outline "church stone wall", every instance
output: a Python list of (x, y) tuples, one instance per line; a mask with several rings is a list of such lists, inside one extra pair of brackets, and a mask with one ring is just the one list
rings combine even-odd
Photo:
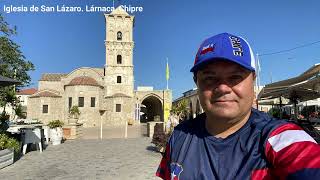
[[(64, 99), (65, 99), (64, 103), (65, 109), (64, 108), (66, 122), (68, 119), (69, 113), (68, 115), (69, 107), (69, 97), (73, 98), (72, 99), (72, 106), (79, 106), (78, 101), (79, 97), (84, 97), (84, 107), (79, 107), (81, 114), (80, 114), (78, 122), (83, 124), (84, 127), (91, 127), (98, 126), (100, 123), (100, 117), (99, 110), (102, 105), (103, 93), (103, 89), (99, 87), (95, 86), (82, 86), (78, 85), (80, 86), (66, 86), (65, 90)], [(95, 107), (91, 107), (91, 97), (95, 97)]]
[(104, 83), (103, 78), (99, 73), (90, 68), (83, 67), (75, 70), (70, 73), (66, 77), (62, 79), (62, 83), (63, 85), (67, 85), (71, 80), (77, 77), (84, 76), (90, 77), (96, 80), (98, 84), (102, 85), (102, 87)]
[[(46, 124), (50, 121), (53, 120), (61, 120), (65, 122), (66, 123), (63, 119), (63, 114), (64, 116), (63, 109), (62, 98), (44, 97), (38, 97), (36, 98), (29, 98), (28, 103), (27, 114), (27, 118), (30, 119), (37, 119), (43, 123)], [(43, 113), (43, 105), (48, 105), (48, 113)]]
[[(113, 66), (117, 65), (116, 66), (120, 67), (133, 66), (132, 57), (132, 51), (134, 44), (133, 42), (122, 43), (120, 42), (106, 42), (106, 55), (109, 60), (109, 62), (107, 62), (107, 65)], [(122, 62), (121, 64), (117, 64), (117, 55), (121, 55), (122, 57)]]
[[(129, 97), (110, 97), (105, 99), (105, 103), (106, 107), (105, 106), (106, 111), (104, 121), (103, 123), (107, 126), (123, 126), (127, 122), (133, 121), (134, 117), (134, 113), (133, 109), (134, 109), (133, 99)], [(116, 112), (116, 104), (121, 104), (121, 112)]]
[(161, 114), (161, 119), (165, 121), (167, 121), (168, 117), (169, 117), (169, 113), (171, 109), (172, 103), (172, 91), (170, 90), (155, 90), (151, 91), (135, 91), (135, 98), (137, 101), (135, 102), (141, 104), (145, 98), (146, 99), (148, 97), (153, 96), (157, 98), (161, 102), (162, 106), (163, 114)]
[(39, 81), (38, 90), (39, 91), (43, 90), (48, 89), (54, 90), (60, 92), (60, 93), (64, 91), (63, 86), (61, 82), (62, 81)]
[(115, 15), (117, 16), (112, 16), (106, 15), (106, 30), (107, 28), (106, 35), (106, 40), (109, 41), (115, 41), (117, 38), (117, 32), (120, 31), (121, 31), (123, 36), (123, 40), (127, 42), (133, 41), (132, 35), (133, 25), (133, 21), (134, 17), (132, 16), (121, 16)]

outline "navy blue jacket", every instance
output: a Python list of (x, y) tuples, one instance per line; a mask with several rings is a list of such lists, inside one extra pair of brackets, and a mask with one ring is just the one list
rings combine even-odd
[(271, 118), (266, 114), (253, 109), (250, 117), (246, 124), (236, 132), (226, 138), (217, 138), (211, 135), (206, 130), (205, 125), (206, 115), (202, 114), (191, 120), (185, 121), (177, 126), (171, 136), (167, 145), (165, 153), (157, 171), (156, 175), (163, 179), (186, 180), (212, 180), (219, 179), (223, 180), (246, 179), (314, 179), (320, 179), (320, 147), (310, 136), (297, 125), (280, 120), (276, 120)]

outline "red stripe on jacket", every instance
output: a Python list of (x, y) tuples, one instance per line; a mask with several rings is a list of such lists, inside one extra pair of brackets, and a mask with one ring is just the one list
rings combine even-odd
[(157, 176), (165, 180), (169, 180), (171, 179), (170, 168), (170, 147), (168, 143), (166, 146), (166, 148), (165, 153), (161, 161), (157, 171), (156, 173), (156, 177)]
[[(316, 143), (310, 141), (311, 137), (307, 134), (300, 137), (297, 140), (290, 143), (290, 139), (298, 138), (296, 137), (289, 137), (285, 135), (288, 132), (297, 132), (301, 134), (305, 133), (300, 127), (294, 124), (289, 124), (289, 123), (281, 126), (277, 128), (271, 132), (266, 143), (265, 153), (268, 161), (272, 164), (272, 174), (276, 175), (277, 178), (281, 179), (285, 179), (289, 175), (303, 169), (314, 168), (320, 168), (320, 146)], [(283, 135), (279, 143), (275, 142), (273, 147), (269, 140), (274, 137), (278, 136)], [(276, 146), (280, 143), (283, 145), (278, 150)], [(288, 140), (288, 146), (284, 141)], [(295, 129), (297, 131), (291, 131)]]

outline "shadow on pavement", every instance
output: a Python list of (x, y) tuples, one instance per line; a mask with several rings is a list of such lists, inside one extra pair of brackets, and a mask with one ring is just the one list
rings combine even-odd
[(157, 148), (158, 147), (152, 146), (148, 146), (147, 145), (146, 150), (154, 152), (159, 152)]

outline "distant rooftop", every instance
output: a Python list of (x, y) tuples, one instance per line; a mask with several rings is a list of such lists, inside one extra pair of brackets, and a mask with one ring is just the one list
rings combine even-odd
[(23, 89), (17, 92), (17, 95), (31, 95), (37, 92), (37, 89), (33, 88), (28, 88), (30, 89)]
[(59, 92), (55, 92), (52, 90), (43, 90), (45, 91), (39, 92), (29, 97), (31, 98), (46, 97), (62, 97), (57, 93)]

